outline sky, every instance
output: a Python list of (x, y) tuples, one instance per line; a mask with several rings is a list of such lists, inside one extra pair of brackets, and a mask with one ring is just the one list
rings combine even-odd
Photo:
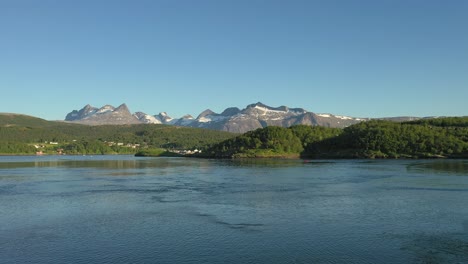
[(303, 108), (311, 112), (364, 117), (417, 116), (460, 116), (468, 114), (468, 1), (458, 0), (249, 0), (0, 0), (0, 112), (28, 114), (50, 120), (63, 120), (66, 114), (87, 104), (97, 107), (126, 103), (132, 112), (140, 111), (153, 115), (164, 111), (174, 118), (187, 114), (196, 115), (208, 108), (219, 113), (229, 106), (243, 108), (249, 104), (259, 102), (275, 107), (283, 105)]

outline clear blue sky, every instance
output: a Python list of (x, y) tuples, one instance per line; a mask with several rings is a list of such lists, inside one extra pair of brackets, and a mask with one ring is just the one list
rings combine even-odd
[(63, 119), (68, 112), (88, 104), (99, 107), (108, 104), (116, 106), (125, 102), (132, 112), (142, 111), (152, 115), (166, 110), (174, 118), (188, 113), (195, 116), (208, 107), (217, 113), (231, 106), (242, 107), (259, 101), (272, 106), (301, 107), (313, 112), (340, 114), (360, 117), (458, 115), (468, 115), (468, 0), (306, 0), (302, 1), (286, 0), (147, 0), (0, 0), (0, 111), (28, 114), (51, 120)]

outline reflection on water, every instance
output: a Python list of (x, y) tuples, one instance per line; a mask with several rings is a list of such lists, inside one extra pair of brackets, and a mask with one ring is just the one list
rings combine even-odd
[(435, 235), (419, 234), (413, 234), (410, 236), (400, 236), (406, 242), (403, 242), (402, 250), (410, 252), (414, 255), (413, 260), (417, 263), (465, 263), (468, 259), (468, 242), (465, 237), (455, 234), (439, 234)]
[[(11, 162), (0, 162), (0, 169), (22, 168), (35, 167), (41, 168), (42, 167), (55, 167), (78, 168), (116, 169), (129, 169), (152, 168), (164, 168), (171, 167), (192, 166), (196, 163), (191, 162), (187, 159), (177, 159), (173, 158), (161, 159), (135, 158), (130, 159), (131, 156), (124, 156), (120, 157), (125, 159), (119, 159), (119, 157), (115, 157), (117, 159), (103, 159), (99, 156), (91, 156), (84, 159), (78, 159), (81, 157), (74, 156), (70, 156), (69, 159), (65, 158), (42, 160), (21, 161)], [(197, 161), (196, 164), (201, 164)]]
[(0, 157), (0, 258), (2, 263), (454, 263), (468, 263), (468, 206), (468, 179), (466, 160), (345, 160), (316, 161), (262, 159), (258, 160), (215, 160), (176, 158), (137, 158), (130, 156), (50, 156), (46, 157)]
[(454, 174), (462, 176), (468, 176), (468, 161), (464, 160), (434, 160), (432, 161), (428, 161), (418, 162), (411, 164), (407, 166), (408, 171), (412, 171), (430, 173), (438, 173), (442, 174), (446, 173), (450, 174)]
[(240, 159), (228, 160), (224, 160), (224, 164), (228, 166), (252, 167), (270, 167), (268, 168), (277, 167), (293, 167), (303, 165), (301, 164), (305, 162), (304, 161), (297, 159), (275, 159), (262, 158), (258, 159)]

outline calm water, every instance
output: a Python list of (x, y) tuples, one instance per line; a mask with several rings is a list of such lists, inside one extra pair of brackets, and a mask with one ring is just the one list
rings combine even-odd
[(340, 161), (315, 161), (307, 162), (296, 160), (224, 161), (175, 158), (138, 158), (127, 156), (113, 156), (75, 157), (59, 156), (55, 157), (0, 157), (0, 263), (468, 263), (468, 160)]

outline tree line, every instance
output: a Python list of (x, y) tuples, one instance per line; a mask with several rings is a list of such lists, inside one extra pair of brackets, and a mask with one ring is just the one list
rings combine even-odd
[(339, 135), (342, 131), (341, 129), (302, 125), (299, 125), (288, 128), (271, 126), (251, 131), (231, 139), (226, 140), (220, 143), (207, 148), (199, 156), (207, 157), (224, 158), (275, 157), (298, 157), (306, 148), (315, 143)]
[(343, 129), (320, 127), (314, 127), (301, 125), (288, 128), (274, 127), (268, 127), (255, 130), (225, 141), (207, 148), (202, 155), (206, 157), (228, 158), (255, 157), (276, 157), (299, 156), (305, 158), (440, 158), (444, 157), (455, 158), (468, 158), (468, 117), (453, 117), (451, 118), (441, 118), (399, 123), (395, 122), (378, 120), (362, 122)]
[(467, 157), (468, 151), (468, 128), (461, 126), (454, 127), (446, 126), (429, 126), (424, 124), (414, 123), (396, 123), (388, 121), (371, 121), (360, 123), (343, 129), (343, 133), (338, 136), (310, 145), (305, 151), (304, 156), (313, 157), (342, 158), (422, 158), (445, 157)]

